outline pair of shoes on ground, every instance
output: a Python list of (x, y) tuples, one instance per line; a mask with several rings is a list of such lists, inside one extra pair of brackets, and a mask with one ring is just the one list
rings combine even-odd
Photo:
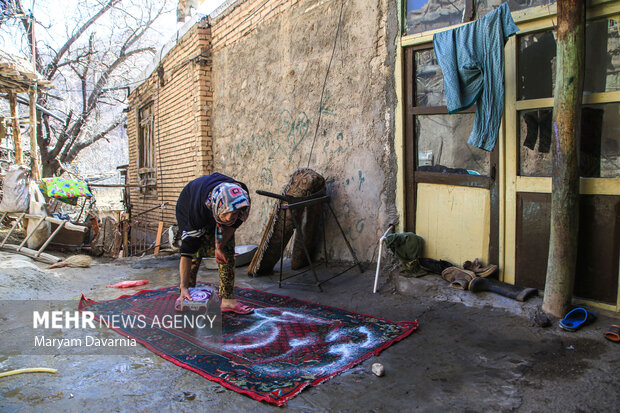
[(472, 271), (467, 270), (463, 269), (453, 266), (446, 269), (442, 271), (441, 275), (444, 280), (450, 282), (450, 286), (458, 289), (467, 290), (469, 284), (475, 277), (476, 279), (476, 274)]
[(463, 264), (463, 269), (471, 271), (475, 273), (479, 277), (487, 277), (491, 275), (497, 271), (498, 266), (494, 264), (490, 264), (484, 267), (477, 257), (473, 262), (471, 261), (465, 261)]
[(462, 269), (455, 266), (449, 267), (443, 270), (441, 274), (444, 279), (449, 282), (452, 287), (464, 290), (467, 290), (470, 282), (477, 277), (487, 277), (495, 272), (498, 267), (494, 264), (483, 266), (481, 262), (477, 258), (473, 261), (464, 261)]

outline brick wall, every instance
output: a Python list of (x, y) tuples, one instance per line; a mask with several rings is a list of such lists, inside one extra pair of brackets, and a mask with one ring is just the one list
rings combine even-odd
[(213, 50), (215, 51), (231, 45), (240, 39), (248, 35), (260, 25), (279, 15), (301, 0), (238, 0), (225, 9), (222, 13), (211, 19)]
[[(185, 184), (196, 177), (211, 172), (213, 161), (211, 123), (212, 90), (211, 79), (210, 29), (204, 24), (199, 23), (189, 30), (160, 62), (161, 69), (155, 70), (147, 80), (131, 93), (129, 100), (129, 112), (127, 118), (127, 131), (129, 142), (129, 157), (128, 184), (138, 185), (137, 162), (138, 110), (151, 101), (154, 105), (154, 133), (157, 185), (152, 194), (142, 194), (138, 188), (130, 188), (130, 198), (132, 206), (132, 216), (143, 222), (151, 222), (155, 224), (163, 218), (166, 227), (176, 222), (175, 207), (177, 197)], [(168, 203), (163, 211), (159, 209), (141, 215), (137, 214), (164, 203)]]
[[(128, 184), (138, 185), (137, 160), (138, 110), (152, 101), (155, 109), (154, 127), (157, 188), (151, 194), (143, 195), (138, 188), (130, 188), (130, 199), (132, 207), (132, 216), (139, 221), (151, 223), (154, 235), (157, 222), (163, 219), (166, 228), (176, 222), (175, 209), (177, 197), (185, 184), (196, 177), (213, 172), (213, 146), (212, 123), (213, 91), (212, 82), (212, 52), (229, 46), (250, 33), (259, 25), (280, 14), (299, 0), (275, 0), (266, 2), (257, 0), (238, 0), (213, 19), (198, 23), (187, 32), (160, 62), (163, 72), (155, 70), (146, 81), (133, 91), (129, 98), (129, 112), (127, 118), (127, 132), (129, 143), (129, 155)], [(157, 209), (146, 213), (142, 213), (166, 202), (164, 210)]]

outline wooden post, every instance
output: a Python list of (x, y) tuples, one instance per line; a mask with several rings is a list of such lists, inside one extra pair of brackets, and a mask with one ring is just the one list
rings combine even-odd
[(21, 134), (19, 122), (18, 108), (17, 106), (16, 93), (10, 90), (8, 93), (11, 117), (13, 121), (13, 137), (15, 149), (15, 162), (18, 166), (23, 164), (23, 159), (21, 139)]
[[(30, 104), (29, 102), (30, 128), (30, 141), (31, 173), (31, 177), (35, 180), (39, 180), (41, 177), (40, 163), (38, 154), (37, 129), (37, 110), (36, 106), (38, 97), (37, 82), (35, 80), (34, 84), (30, 86), (29, 92)], [(31, 14), (29, 19), (31, 35), (31, 51), (33, 72), (35, 75), (35, 79), (39, 76), (37, 74), (36, 59), (35, 22), (33, 15)]]
[(159, 253), (161, 242), (162, 235), (164, 222), (163, 221), (159, 221), (158, 226), (156, 238), (156, 242), (154, 250), (154, 255), (156, 255)]
[(584, 66), (585, 16), (585, 0), (557, 1), (557, 56), (555, 94), (553, 114), (553, 167), (551, 205), (550, 241), (543, 306), (544, 311), (556, 317), (563, 317), (571, 305), (576, 267), (578, 237), (579, 201), (578, 139), (580, 132), (580, 118), (583, 88)]
[(122, 221), (122, 225), (123, 245), (123, 257), (127, 257), (130, 256), (128, 249), (129, 245), (128, 238), (128, 225), (129, 227), (128, 221)]
[(38, 155), (37, 130), (36, 104), (37, 100), (37, 84), (31, 86), (29, 92), (30, 104), (29, 102), (30, 116), (30, 153), (32, 172), (31, 170), (31, 175), (34, 180), (39, 180), (41, 177), (39, 156)]

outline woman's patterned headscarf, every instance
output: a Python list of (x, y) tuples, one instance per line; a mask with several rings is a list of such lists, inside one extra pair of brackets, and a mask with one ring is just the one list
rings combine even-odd
[(222, 183), (213, 189), (207, 200), (207, 205), (211, 210), (215, 219), (218, 224), (223, 224), (220, 219), (220, 214), (241, 210), (238, 221), (244, 222), (248, 217), (250, 209), (250, 198), (247, 192), (239, 185), (230, 183)]

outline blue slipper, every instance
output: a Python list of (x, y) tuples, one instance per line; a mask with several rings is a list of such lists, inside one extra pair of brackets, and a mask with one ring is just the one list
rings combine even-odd
[(591, 323), (597, 319), (596, 314), (590, 311), (583, 308), (575, 308), (566, 314), (566, 316), (561, 320), (559, 324), (562, 329), (569, 331), (575, 331), (582, 327)]

